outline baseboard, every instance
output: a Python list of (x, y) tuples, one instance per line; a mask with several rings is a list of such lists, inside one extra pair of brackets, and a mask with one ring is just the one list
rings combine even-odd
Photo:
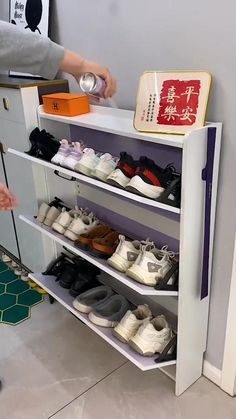
[(222, 371), (215, 367), (207, 361), (204, 361), (203, 366), (203, 375), (215, 384), (220, 387), (221, 385)]

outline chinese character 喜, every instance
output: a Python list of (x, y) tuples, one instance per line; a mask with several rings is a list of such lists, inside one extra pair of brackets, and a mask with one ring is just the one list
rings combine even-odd
[(174, 103), (175, 99), (175, 98), (179, 98), (181, 96), (176, 95), (176, 89), (172, 84), (172, 86), (168, 88), (168, 91), (167, 96), (164, 96), (163, 99), (167, 99), (167, 102), (172, 103)]

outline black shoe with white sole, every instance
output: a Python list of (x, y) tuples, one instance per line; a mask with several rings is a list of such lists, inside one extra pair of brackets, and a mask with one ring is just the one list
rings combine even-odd
[(130, 181), (126, 186), (126, 190), (141, 195), (145, 196), (149, 198), (156, 199), (164, 192), (169, 182), (173, 180), (173, 173), (174, 169), (172, 166), (168, 166), (164, 169), (158, 166), (154, 161), (144, 156), (140, 158), (140, 159), (137, 165), (134, 177)]

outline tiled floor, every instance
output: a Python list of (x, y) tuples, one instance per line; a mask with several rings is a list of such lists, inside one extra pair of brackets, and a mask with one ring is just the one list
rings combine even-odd
[(47, 303), (43, 303), (33, 309), (32, 318), (15, 327), (4, 325), (0, 325), (0, 374), (4, 382), (3, 390), (0, 394), (0, 419), (56, 419), (183, 419), (236, 419), (236, 400), (229, 397), (208, 381), (204, 379), (200, 380), (178, 399), (174, 395), (174, 383), (160, 372), (155, 371), (143, 373), (129, 363), (118, 353), (86, 327), (77, 320), (67, 311), (57, 303), (52, 306)]

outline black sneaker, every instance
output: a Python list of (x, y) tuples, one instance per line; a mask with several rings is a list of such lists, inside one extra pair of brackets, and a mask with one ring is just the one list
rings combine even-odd
[(133, 159), (133, 157), (125, 152), (121, 152), (120, 154), (120, 158), (114, 171), (107, 177), (106, 181), (110, 184), (114, 186), (116, 186), (120, 188), (125, 188), (126, 186), (129, 182), (131, 178), (135, 175), (136, 163)]
[(126, 186), (126, 190), (145, 196), (149, 198), (155, 199), (159, 198), (173, 178), (173, 170), (174, 170), (172, 166), (168, 166), (164, 169), (159, 166), (152, 160), (144, 156), (142, 156), (137, 164), (135, 175)]

